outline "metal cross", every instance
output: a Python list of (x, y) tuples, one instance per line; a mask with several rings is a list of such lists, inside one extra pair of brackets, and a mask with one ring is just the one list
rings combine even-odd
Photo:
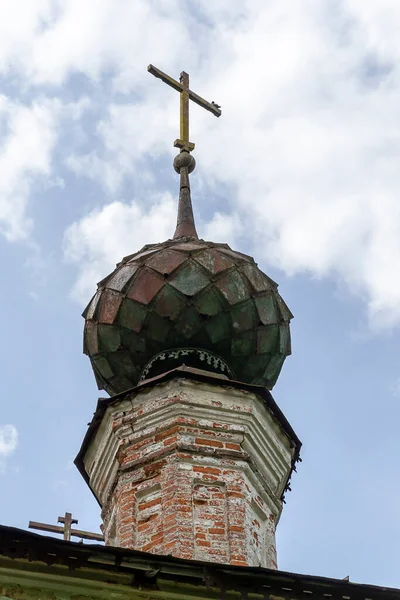
[(103, 542), (104, 540), (104, 535), (93, 533), (76, 529), (72, 529), (72, 524), (78, 524), (78, 520), (72, 518), (72, 514), (67, 511), (63, 517), (58, 517), (58, 523), (62, 523), (63, 527), (60, 526), (30, 521), (28, 527), (33, 529), (40, 530), (63, 535), (64, 540), (69, 541), (71, 540), (71, 536)]
[(190, 153), (194, 149), (195, 144), (189, 141), (189, 100), (193, 101), (202, 107), (211, 112), (217, 117), (221, 116), (220, 106), (213, 102), (208, 102), (193, 92), (189, 88), (189, 74), (183, 71), (181, 74), (179, 82), (174, 79), (157, 68), (150, 64), (147, 69), (151, 74), (160, 79), (174, 89), (180, 92), (180, 138), (174, 141), (174, 146)]

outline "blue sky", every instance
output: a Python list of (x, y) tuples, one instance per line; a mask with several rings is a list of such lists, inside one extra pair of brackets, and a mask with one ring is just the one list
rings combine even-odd
[(178, 94), (146, 73), (150, 62), (177, 78), (181, 69), (190, 72), (193, 90), (223, 106), (221, 120), (195, 106), (191, 110), (191, 137), (196, 144), (197, 169), (191, 180), (199, 236), (229, 243), (236, 249), (254, 255), (262, 269), (280, 283), (280, 290), (295, 316), (292, 326), (293, 351), (272, 394), (304, 443), (303, 456), (278, 528), (278, 561), (281, 569), (399, 587), (400, 536), (398, 463), (400, 447), (397, 423), (399, 418), (400, 228), (400, 5), (394, 0), (338, 0), (333, 2), (274, 0), (216, 0), (212, 2), (97, 0), (3, 0), (0, 6), (0, 255), (4, 279), (0, 290), (2, 394), (0, 424), (0, 523), (25, 528), (30, 519), (53, 522), (66, 510), (74, 512), (82, 528), (96, 530), (100, 522), (99, 508), (72, 464), (99, 396), (87, 358), (82, 355), (82, 311), (99, 282), (123, 256), (149, 243), (168, 239), (174, 230), (178, 181), (171, 166), (178, 129)]

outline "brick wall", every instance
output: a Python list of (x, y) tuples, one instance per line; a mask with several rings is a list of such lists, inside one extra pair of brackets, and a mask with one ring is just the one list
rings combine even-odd
[(289, 440), (260, 398), (254, 394), (230, 388), (225, 381), (214, 386), (178, 379), (139, 392), (108, 408), (101, 427), (87, 452), (85, 463), (90, 479), (90, 483), (101, 503), (106, 543), (161, 554), (170, 554), (183, 558), (235, 564), (276, 568), (275, 529), (282, 507), (280, 498), (290, 470), (293, 451)]

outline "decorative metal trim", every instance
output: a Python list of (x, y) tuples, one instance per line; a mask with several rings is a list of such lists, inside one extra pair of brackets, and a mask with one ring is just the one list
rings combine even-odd
[(140, 381), (145, 380), (148, 376), (152, 367), (156, 362), (169, 359), (173, 359), (177, 360), (185, 356), (196, 355), (201, 362), (205, 362), (209, 366), (213, 367), (213, 369), (226, 375), (231, 379), (234, 379), (234, 374), (226, 362), (219, 356), (207, 350), (196, 348), (180, 348), (176, 349), (172, 349), (164, 351), (156, 355), (147, 363), (143, 369), (140, 377)]

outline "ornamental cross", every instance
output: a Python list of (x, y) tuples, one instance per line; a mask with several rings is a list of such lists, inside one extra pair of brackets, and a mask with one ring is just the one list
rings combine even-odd
[(43, 523), (30, 521), (28, 526), (29, 528), (63, 535), (63, 539), (70, 542), (71, 536), (98, 541), (100, 542), (104, 541), (104, 535), (71, 528), (73, 524), (78, 524), (78, 520), (72, 518), (72, 514), (67, 511), (63, 517), (58, 517), (58, 523), (62, 523), (63, 526), (52, 525)]
[(160, 79), (174, 89), (180, 93), (180, 138), (174, 141), (174, 146), (179, 148), (183, 151), (190, 152), (195, 148), (195, 144), (189, 141), (189, 100), (193, 101), (202, 107), (211, 112), (217, 117), (221, 116), (220, 106), (213, 101), (210, 103), (199, 96), (189, 89), (189, 74), (183, 71), (180, 75), (180, 82), (177, 81), (157, 68), (150, 64), (147, 70), (156, 77)]

